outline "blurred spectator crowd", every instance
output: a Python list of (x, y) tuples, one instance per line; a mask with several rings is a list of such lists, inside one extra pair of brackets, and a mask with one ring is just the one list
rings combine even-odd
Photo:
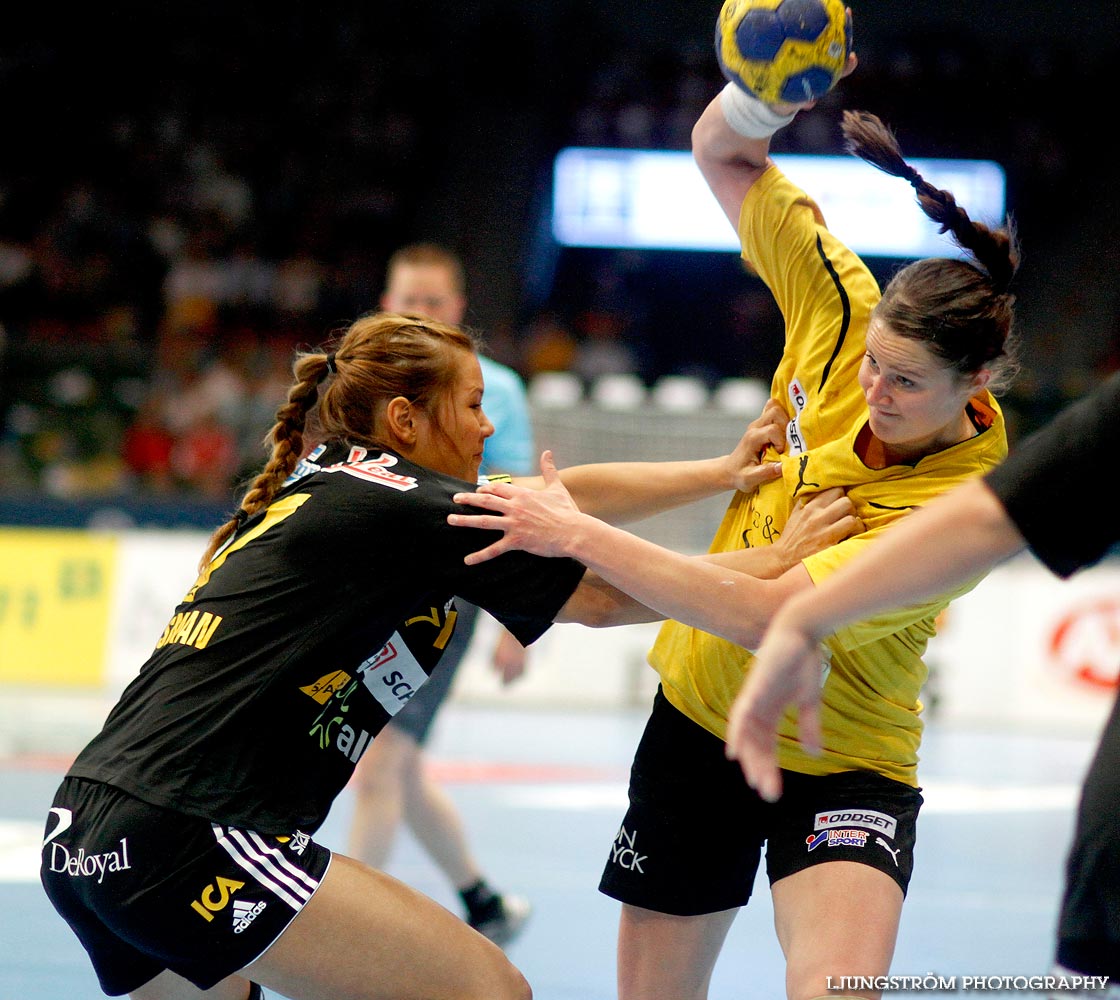
[[(471, 108), (484, 104), (519, 127), (532, 120), (540, 176), (562, 144), (688, 149), (691, 125), (720, 84), (707, 38), (653, 45), (584, 23), (593, 7), (579, 4), (541, 28), (523, 5), (498, 4), (488, 13), (463, 13), (442, 36), (421, 9), (388, 3), (393, 18), (280, 11), (238, 17), (203, 6), (180, 11), (174, 27), (141, 18), (131, 31), (152, 44), (128, 44), (108, 30), (95, 46), (77, 32), (0, 39), (0, 88), (38, 98), (6, 109), (0, 167), (0, 493), (42, 492), (58, 497), (140, 492), (227, 500), (263, 457), (262, 441), (289, 382), (293, 349), (316, 345), (377, 302), (386, 257), (402, 242), (454, 233), (442, 189), (459, 169), (455, 136), (470, 135)], [(1119, 360), (1116, 301), (1083, 289), (1113, 281), (1115, 258), (1075, 235), (1083, 216), (1055, 193), (1076, 182), (1088, 203), (1109, 170), (1071, 93), (1095, 93), (1102, 64), (1076, 61), (1062, 45), (994, 54), (978, 41), (924, 34), (865, 45), (858, 74), (778, 138), (777, 151), (838, 152), (835, 118), (839, 106), (868, 108), (899, 128), (908, 155), (991, 157), (1004, 163), (1027, 256), (1023, 274), (1024, 371), (1008, 402), (1017, 428), (1027, 430)], [(539, 238), (541, 218), (511, 211), (507, 235), (524, 267), (494, 276), (500, 258), (471, 247), (467, 270), (514, 286), (505, 313), (481, 317), (491, 353), (532, 380), (541, 371), (568, 370), (588, 383), (605, 374), (636, 373), (649, 384), (664, 374), (767, 378), (781, 346), (781, 322), (765, 290), (730, 256), (561, 251)], [(1076, 271), (1076, 282), (1059, 283), (1057, 270)]]

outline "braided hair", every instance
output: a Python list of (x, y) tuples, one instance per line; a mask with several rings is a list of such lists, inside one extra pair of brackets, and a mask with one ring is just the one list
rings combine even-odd
[(908, 264), (893, 276), (873, 314), (896, 334), (920, 341), (962, 376), (972, 375), (987, 366), (993, 374), (988, 388), (1005, 387), (1015, 371), (1013, 317), (1014, 294), (1011, 289), (1021, 258), (1014, 227), (1009, 221), (996, 229), (971, 219), (950, 192), (933, 186), (903, 158), (895, 135), (875, 116), (865, 112), (845, 111), (842, 126), (848, 151), (887, 173), (907, 181), (915, 190), (920, 207), (967, 255), (967, 259), (929, 258)]
[(212, 534), (199, 566), (201, 571), (246, 520), (269, 506), (301, 458), (310, 422), (323, 440), (341, 440), (371, 448), (384, 447), (379, 424), (389, 401), (399, 396), (435, 414), (438, 403), (454, 384), (456, 351), (478, 352), (474, 336), (457, 327), (414, 316), (374, 312), (355, 321), (328, 350), (298, 353), (292, 367), (295, 379), (264, 443), (272, 450), (263, 470), (252, 480), (236, 512)]

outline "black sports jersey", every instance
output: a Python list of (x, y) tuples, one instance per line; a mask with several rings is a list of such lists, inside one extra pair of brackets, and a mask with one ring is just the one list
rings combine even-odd
[[(1065, 578), (1098, 562), (1118, 541), (1116, 521), (1108, 505), (1078, 517), (1072, 507), (1085, 508), (1087, 496), (1107, 495), (1120, 449), (1120, 373), (1116, 373), (1022, 442), (1001, 465), (984, 477), (1036, 556), (1054, 573)], [(1066, 878), (1057, 931), (1057, 961), (1063, 968), (1120, 979), (1120, 822), (1115, 804), (1120, 797), (1120, 703), (1114, 702), (1082, 788), (1072, 843), (1067, 859)]]
[(112, 784), (150, 803), (267, 833), (317, 829), (368, 743), (426, 679), (455, 627), (454, 594), (487, 610), (526, 645), (544, 633), (585, 572), (579, 563), (512, 552), (478, 566), (466, 567), (463, 556), (496, 539), (496, 532), (464, 531), (446, 524), (453, 494), (474, 486), (413, 464), (396, 455), (336, 444), (317, 448), (295, 471), (268, 509), (253, 516), (212, 560), (178, 607), (150, 657), (68, 773)]
[(995, 492), (1036, 556), (1055, 574), (1065, 577), (1100, 560), (1118, 539), (1114, 518), (1106, 513), (1077, 518), (1072, 524), (1071, 503), (1082, 504), (1087, 492), (1108, 490), (1120, 451), (1120, 373), (1114, 374), (1089, 394), (1063, 411), (1048, 425), (1026, 438), (1003, 463), (986, 476), (986, 482)]

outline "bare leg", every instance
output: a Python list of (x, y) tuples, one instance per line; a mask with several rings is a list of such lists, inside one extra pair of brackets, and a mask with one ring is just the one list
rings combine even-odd
[(697, 916), (675, 916), (624, 904), (621, 912), (618, 945), (618, 1000), (705, 1000), (714, 966), (738, 908)]
[(349, 858), (336, 854), (324, 879), (309, 903), (262, 958), (241, 972), (250, 979), (295, 1000), (529, 1000), (532, 990), (502, 951), (435, 902), (394, 879)]
[[(841, 976), (884, 976), (888, 973), (895, 946), (903, 900), (901, 889), (889, 876), (869, 866), (853, 862), (837, 861), (813, 866), (777, 881), (772, 888), (776, 930), (787, 962), (786, 981), (788, 1000), (806, 1000), (827, 995), (830, 976), (835, 987), (839, 987)], [(844, 990), (845, 994), (879, 1000), (879, 991)]]
[(424, 752), (417, 746), (404, 773), (404, 815), (410, 829), (457, 890), (462, 890), (481, 879), (481, 872), (469, 849), (463, 824), (457, 809), (450, 797), (426, 771)]
[(389, 725), (372, 742), (358, 764), (353, 781), (355, 802), (348, 847), (349, 854), (377, 868), (384, 868), (402, 817), (418, 840), (457, 890), (476, 882), (482, 875), (468, 848), (464, 828), (456, 807), (448, 795), (426, 771), (424, 749), (408, 734)]

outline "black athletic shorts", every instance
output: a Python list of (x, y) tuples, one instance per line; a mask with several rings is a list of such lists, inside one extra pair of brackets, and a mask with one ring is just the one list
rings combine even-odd
[(479, 608), (457, 598), (455, 604), (458, 615), (456, 626), (446, 647), (427, 681), (413, 695), (399, 712), (390, 719), (388, 725), (410, 736), (421, 746), (425, 743), (439, 709), (448, 696), (458, 669), (469, 647), (479, 612)]
[(770, 884), (812, 865), (832, 861), (854, 861), (879, 869), (895, 880), (905, 894), (912, 873), (916, 818), (922, 801), (920, 790), (871, 772), (853, 771), (818, 777), (783, 770), (783, 794), (776, 803), (765, 803), (746, 783), (738, 763), (725, 758), (724, 742), (676, 710), (658, 689), (652, 712), (632, 764), (629, 792), (630, 806), (610, 850), (599, 891), (623, 902), (659, 912), (686, 916), (710, 913), (742, 906), (749, 900), (764, 843)]
[(111, 786), (82, 779), (65, 778), (46, 822), (40, 877), (51, 902), (77, 935), (90, 956), (104, 993), (114, 996), (132, 992), (168, 968), (204, 991), (259, 958), (313, 895), (330, 863), (331, 853), (299, 830), (282, 838), (216, 824), (145, 803)]

